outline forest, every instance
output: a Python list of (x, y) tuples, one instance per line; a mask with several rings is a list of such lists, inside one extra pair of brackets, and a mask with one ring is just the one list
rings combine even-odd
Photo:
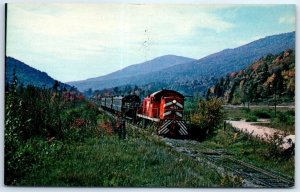
[(255, 103), (264, 103), (269, 104), (289, 102), (295, 102), (295, 51), (290, 49), (287, 50), (275, 55), (269, 54), (255, 62), (245, 69), (235, 72), (230, 73), (225, 77), (220, 78), (216, 84), (207, 91), (206, 97), (214, 97), (223, 98), (226, 103), (236, 104)]

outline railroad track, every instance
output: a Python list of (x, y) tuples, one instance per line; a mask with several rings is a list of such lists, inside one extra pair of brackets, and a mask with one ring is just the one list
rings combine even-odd
[[(224, 174), (241, 177), (243, 180), (242, 186), (245, 187), (285, 188), (289, 188), (294, 186), (294, 179), (272, 172), (264, 170), (249, 163), (237, 159), (231, 156), (233, 155), (227, 153), (222, 150), (218, 150), (210, 149), (205, 147), (201, 147), (201, 150), (191, 147), (194, 145), (199, 145), (198, 141), (188, 140), (182, 140), (166, 138), (161, 138), (168, 145), (178, 152), (185, 154), (193, 158), (197, 161), (201, 163), (206, 163), (214, 168), (223, 175)], [(139, 129), (135, 124), (129, 123), (132, 128)], [(117, 118), (112, 114), (104, 111), (113, 118)]]
[(195, 159), (201, 163), (205, 163), (215, 168), (222, 174), (226, 173), (226, 174), (239, 177), (243, 179), (242, 187), (281, 188), (289, 188), (294, 186), (294, 179), (272, 172), (264, 170), (249, 163), (239, 160), (235, 158), (231, 155), (221, 150), (220, 151), (216, 150), (210, 149), (203, 147), (199, 150), (195, 149), (190, 145), (194, 145), (198, 142), (194, 141), (180, 140), (166, 138), (162, 139), (170, 146), (180, 153), (183, 153)]

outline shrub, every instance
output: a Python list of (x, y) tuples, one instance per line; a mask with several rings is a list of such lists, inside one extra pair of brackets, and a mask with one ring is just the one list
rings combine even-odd
[(47, 141), (42, 138), (33, 138), (28, 140), (18, 147), (16, 151), (12, 154), (11, 159), (7, 163), (9, 166), (11, 162), (14, 167), (9, 167), (10, 169), (5, 172), (5, 185), (18, 185), (21, 180), (20, 178), (24, 177), (28, 174), (33, 173), (43, 167), (47, 166), (50, 160), (54, 161), (58, 159), (58, 157), (62, 151), (62, 146), (63, 146), (62, 142), (55, 140)]
[(277, 119), (282, 123), (293, 124), (294, 122), (294, 117), (289, 114), (291, 113), (287, 112), (278, 112), (277, 115)]
[(221, 100), (216, 98), (212, 98), (212, 99), (206, 101), (204, 100), (199, 100), (198, 105), (195, 111), (191, 116), (192, 129), (191, 131), (194, 136), (199, 139), (201, 139), (212, 134), (217, 127), (222, 121), (223, 123), (224, 115), (225, 115), (222, 106), (222, 102)]
[(269, 137), (268, 144), (266, 150), (265, 157), (268, 158), (280, 158), (283, 151), (284, 150), (280, 147), (283, 143), (283, 136), (281, 136), (279, 132), (275, 132), (273, 136)]
[(250, 113), (251, 110), (248, 108), (244, 107), (240, 109), (245, 113)]
[(223, 187), (242, 187), (243, 179), (241, 176), (229, 176), (228, 174), (224, 174), (226, 175), (223, 175), (221, 180), (220, 182), (220, 186)]
[(288, 114), (290, 116), (295, 116), (295, 111), (293, 110), (289, 110), (285, 113)]
[(232, 100), (231, 103), (233, 105), (238, 105), (242, 104), (242, 101), (240, 97), (235, 95), (234, 95)]
[(281, 111), (277, 112), (277, 116), (272, 118), (271, 121), (271, 126), (284, 131), (285, 132), (291, 134), (295, 134), (295, 118), (291, 112), (279, 112)]
[(246, 122), (256, 122), (257, 121), (257, 117), (251, 114), (249, 114), (246, 119)]
[(98, 117), (98, 120), (96, 130), (96, 135), (101, 136), (108, 135), (112, 135), (115, 131), (116, 127), (118, 127), (118, 125), (115, 119), (111, 118), (104, 114), (100, 114)]
[(257, 110), (253, 111), (253, 113), (256, 117), (261, 118), (271, 118), (271, 114), (270, 110), (260, 109), (262, 110)]
[(64, 100), (60, 91), (55, 90), (38, 88), (33, 86), (27, 86), (26, 88), (17, 86), (17, 80), (16, 78), (5, 94), (5, 158), (5, 184), (8, 185), (15, 184), (23, 175), (25, 173), (24, 168), (28, 163), (33, 162), (33, 154), (30, 154), (31, 150), (31, 140), (38, 138), (43, 142), (47, 141), (58, 140), (69, 141), (73, 142), (80, 141), (89, 134), (93, 134), (91, 128), (96, 127), (98, 111), (96, 106), (91, 103), (82, 101), (74, 105), (70, 105), (71, 101)]

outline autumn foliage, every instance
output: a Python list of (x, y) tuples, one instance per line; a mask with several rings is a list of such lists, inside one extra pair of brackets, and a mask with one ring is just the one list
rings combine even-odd
[(276, 95), (276, 99), (283, 102), (294, 102), (295, 98), (295, 50), (288, 49), (276, 55), (269, 54), (253, 63), (248, 67), (238, 72), (234, 72), (229, 74), (225, 77), (220, 78), (216, 84), (207, 91), (207, 97), (216, 97), (223, 98), (227, 103), (236, 104), (242, 104), (256, 102), (267, 101), (272, 103)]
[(191, 135), (197, 138), (198, 139), (202, 139), (214, 133), (214, 131), (223, 121), (224, 116), (224, 112), (222, 106), (222, 99), (212, 98), (208, 100), (199, 100), (197, 107), (191, 116), (191, 120), (192, 126), (191, 131)]
[[(89, 102), (84, 100), (84, 97), (78, 92), (58, 89), (56, 86), (51, 89), (39, 88), (32, 86), (24, 87), (18, 84), (18, 79), (14, 72), (13, 82), (7, 86), (5, 94), (5, 185), (16, 184), (16, 180), (24, 176), (34, 161), (35, 155), (39, 155), (38, 153), (34, 154), (31, 143), (36, 140), (44, 146), (44, 142), (50, 144), (57, 141), (72, 142), (77, 142), (83, 139), (85, 134), (93, 134), (89, 129), (96, 127), (98, 111), (96, 106)], [(27, 142), (31, 144), (26, 145)], [(46, 150), (44, 148), (40, 150)], [(47, 148), (46, 144), (44, 147)]]

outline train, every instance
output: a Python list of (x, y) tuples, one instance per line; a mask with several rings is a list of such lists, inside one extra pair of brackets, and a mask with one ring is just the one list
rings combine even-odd
[(106, 97), (102, 97), (100, 103), (101, 107), (106, 110), (114, 113), (118, 115), (119, 116), (123, 116), (127, 118), (128, 119), (132, 119), (136, 120), (137, 117), (136, 114), (137, 111), (140, 106), (141, 100), (139, 96), (135, 95), (130, 95), (126, 96), (118, 96), (112, 97), (114, 96)]
[(141, 101), (140, 97), (136, 95), (102, 97), (100, 103), (101, 107), (105, 110), (118, 114), (120, 116), (137, 121), (141, 120), (146, 121), (156, 122), (158, 126), (157, 131), (159, 135), (170, 136), (170, 137), (179, 136), (188, 136), (188, 131), (186, 123), (184, 119), (184, 96), (180, 93), (176, 91), (172, 90), (163, 89), (153, 93), (146, 97)]

